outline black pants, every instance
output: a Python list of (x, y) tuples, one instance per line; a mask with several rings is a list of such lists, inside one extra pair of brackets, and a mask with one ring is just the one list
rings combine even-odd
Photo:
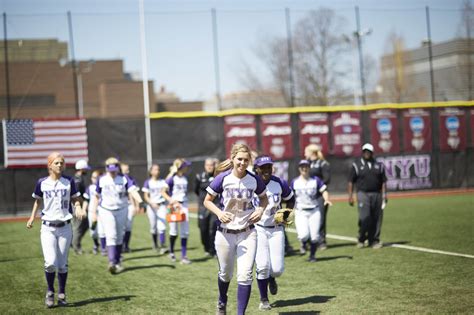
[(380, 238), (383, 215), (383, 212), (381, 208), (382, 202), (382, 194), (378, 192), (357, 192), (357, 198), (359, 214), (359, 242), (363, 242), (367, 239), (370, 245), (380, 242)]
[(206, 209), (199, 209), (198, 216), (198, 226), (200, 230), (201, 237), (201, 241), (205, 251), (212, 255), (216, 254), (214, 242), (217, 229), (216, 221), (218, 217)]
[(87, 231), (89, 227), (89, 224), (87, 216), (83, 219), (79, 219), (75, 217), (73, 219), (73, 234), (72, 245), (75, 250), (79, 250), (82, 248), (81, 245), (81, 241), (83, 237)]
[(321, 220), (319, 232), (320, 239), (320, 243), (322, 244), (326, 244), (326, 222), (328, 211), (329, 205), (324, 205), (324, 198), (320, 197), (319, 199), (318, 197), (318, 201), (320, 209), (323, 209)]

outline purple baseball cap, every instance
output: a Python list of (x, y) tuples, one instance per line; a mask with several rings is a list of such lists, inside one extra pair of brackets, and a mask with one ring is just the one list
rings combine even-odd
[(179, 168), (180, 169), (184, 169), (182, 168), (187, 167), (191, 166), (192, 163), (190, 161), (186, 160), (184, 160), (182, 164)]
[(305, 166), (305, 165), (309, 166), (311, 164), (308, 160), (304, 159), (300, 161), (298, 165), (301, 166)]
[(270, 156), (261, 156), (256, 158), (254, 165), (259, 167), (265, 165), (269, 164), (273, 165), (273, 162)]
[(106, 165), (106, 171), (113, 172), (118, 172), (119, 170), (119, 165), (117, 164), (108, 164), (110, 165)]

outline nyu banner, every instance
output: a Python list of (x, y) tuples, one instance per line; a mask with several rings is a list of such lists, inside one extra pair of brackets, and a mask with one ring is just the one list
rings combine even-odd
[(378, 161), (383, 163), (386, 169), (387, 183), (387, 190), (408, 190), (432, 188), (431, 173), (431, 155), (410, 155), (408, 156), (403, 156), (381, 157), (377, 158)]

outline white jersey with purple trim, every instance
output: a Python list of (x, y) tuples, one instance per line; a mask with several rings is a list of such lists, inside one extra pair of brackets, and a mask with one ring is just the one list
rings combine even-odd
[(173, 200), (183, 203), (185, 203), (188, 201), (187, 196), (188, 179), (184, 176), (174, 175), (165, 180), (168, 188), (169, 194)]
[(168, 186), (165, 180), (161, 179), (155, 180), (151, 178), (146, 180), (141, 191), (149, 193), (149, 197), (151, 201), (152, 202), (158, 204), (164, 203), (165, 202), (165, 198), (163, 197), (161, 193), (163, 189), (163, 188), (168, 187)]
[(218, 175), (210, 184), (206, 190), (209, 194), (216, 197), (220, 194), (221, 196), (221, 202), (222, 210), (233, 214), (233, 218), (231, 222), (227, 223), (220, 223), (222, 228), (232, 229), (236, 229), (236, 230), (245, 228), (249, 225), (248, 220), (254, 210), (253, 200), (254, 194), (261, 196), (266, 193), (266, 187), (263, 181), (254, 175), (248, 172), (243, 178), (239, 178), (233, 175), (232, 170), (228, 170)]
[(118, 210), (124, 207), (128, 206), (128, 193), (133, 191), (137, 191), (137, 188), (130, 179), (127, 175), (118, 175), (114, 178), (108, 174), (107, 174), (100, 177), (97, 182), (96, 189), (96, 194), (100, 197), (99, 206), (107, 210)]
[(80, 192), (77, 191), (74, 180), (70, 177), (62, 176), (56, 181), (52, 179), (49, 176), (39, 179), (35, 187), (32, 197), (34, 198), (43, 200), (43, 209), (41, 210), (42, 220), (49, 221), (66, 221), (72, 219), (72, 212), (71, 198), (80, 196)]
[(295, 208), (301, 210), (311, 210), (319, 206), (317, 199), (327, 188), (327, 187), (322, 181), (319, 177), (311, 177), (307, 180), (300, 176), (293, 180), (292, 184), (292, 188), (295, 194)]
[[(281, 208), (281, 204), (282, 200), (286, 201), (290, 200), (293, 196), (293, 191), (289, 187), (286, 181), (279, 178), (275, 176), (271, 176), (270, 181), (266, 184), (268, 201), (268, 205), (263, 214), (261, 219), (258, 223), (259, 225), (268, 226), (275, 226), (274, 217), (274, 213)], [(258, 198), (256, 198), (255, 202), (258, 206)]]

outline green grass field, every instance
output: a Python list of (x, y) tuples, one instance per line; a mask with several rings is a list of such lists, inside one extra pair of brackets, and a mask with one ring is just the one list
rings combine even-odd
[[(89, 255), (77, 256), (71, 251), (69, 262), (70, 272), (68, 283), (68, 307), (48, 310), (43, 305), (45, 283), (39, 237), (39, 221), (32, 230), (27, 231), (24, 223), (0, 223), (0, 314), (78, 313), (117, 314), (214, 314), (217, 295), (217, 260), (204, 258), (198, 235), (196, 220), (192, 219), (189, 256), (193, 261), (193, 265), (172, 264), (166, 256), (159, 256), (152, 251), (146, 215), (138, 215), (135, 221), (132, 241), (133, 253), (125, 255), (126, 272), (113, 276), (106, 271), (107, 257)], [(329, 240), (330, 249), (318, 253), (319, 261), (315, 264), (306, 263), (305, 257), (297, 255), (287, 257), (285, 274), (279, 279), (279, 294), (270, 298), (274, 308), (267, 314), (364, 313), (472, 313), (474, 309), (474, 259), (411, 251), (387, 247), (379, 250), (357, 249), (352, 242)], [(391, 200), (385, 212), (382, 240), (387, 243), (398, 242), (410, 245), (474, 255), (474, 195), (451, 196)], [(347, 236), (356, 236), (356, 210), (343, 203), (337, 203), (329, 210), (328, 233)], [(229, 294), (228, 314), (236, 314), (236, 284), (233, 280)], [(248, 314), (258, 314), (258, 289), (254, 283)], [(92, 247), (88, 234), (83, 243), (88, 252)], [(295, 234), (289, 233), (293, 246), (297, 246)]]

